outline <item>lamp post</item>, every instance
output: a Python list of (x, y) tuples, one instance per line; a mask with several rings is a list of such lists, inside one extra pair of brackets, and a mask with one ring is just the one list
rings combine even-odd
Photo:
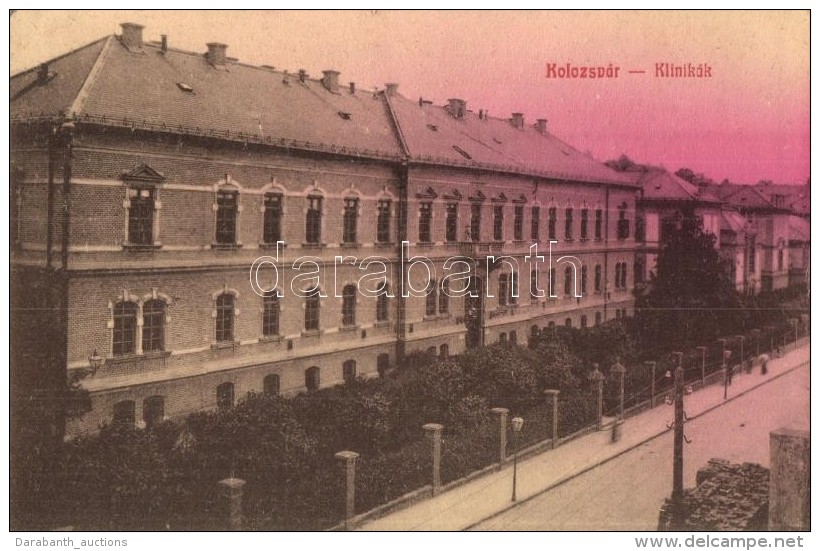
[[(737, 337), (740, 341), (740, 356), (739, 360), (740, 364), (740, 369), (745, 369), (746, 364), (745, 359), (744, 353), (744, 349), (745, 335), (737, 335)], [(737, 373), (740, 374), (740, 371)]]
[(602, 430), (603, 396), (603, 375), (598, 368), (599, 367), (597, 363), (593, 363), (593, 371), (589, 374), (589, 379), (596, 388), (597, 394), (597, 430)]
[[(672, 356), (676, 366), (674, 370), (674, 401), (675, 417), (673, 425), (674, 431), (673, 466), (673, 486), (671, 498), (673, 510), (673, 528), (678, 528), (682, 519), (683, 497), (683, 459), (684, 429), (685, 417), (683, 399), (684, 395), (691, 393), (691, 387), (684, 387), (684, 370), (682, 364), (683, 353), (673, 351)], [(668, 377), (673, 374), (668, 372)]]
[(511, 499), (512, 503), (517, 501), (516, 489), (517, 485), (517, 464), (518, 448), (519, 434), (524, 422), (523, 418), (519, 417), (514, 417), (511, 421), (513, 430), (514, 444), (513, 478), (512, 494)]
[(94, 376), (103, 363), (104, 359), (100, 356), (95, 348), (92, 354), (89, 358), (89, 363), (91, 371), (91, 375)]
[(722, 364), (721, 365), (721, 369), (723, 374), (724, 388), (724, 400), (728, 399), (727, 398), (728, 392), (728, 373), (727, 362), (730, 356), (731, 356), (731, 352), (726, 349), (726, 339), (718, 339), (722, 346), (721, 357)]

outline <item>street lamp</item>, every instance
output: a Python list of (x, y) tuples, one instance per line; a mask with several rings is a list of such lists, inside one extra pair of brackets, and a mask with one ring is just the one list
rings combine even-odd
[(514, 444), (514, 450), (513, 481), (511, 502), (516, 502), (517, 500), (516, 492), (517, 480), (517, 458), (519, 449), (518, 448), (518, 438), (524, 422), (523, 418), (519, 417), (514, 417), (511, 421), (513, 430)]
[(89, 362), (92, 378), (103, 364), (104, 359), (100, 356), (95, 348), (92, 354), (89, 358)]

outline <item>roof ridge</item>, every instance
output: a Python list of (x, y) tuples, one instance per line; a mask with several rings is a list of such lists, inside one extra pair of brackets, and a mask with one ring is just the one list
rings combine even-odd
[(71, 103), (67, 111), (68, 115), (73, 116), (78, 116), (82, 110), (89, 95), (91, 88), (96, 81), (97, 77), (101, 71), (105, 60), (115, 39), (115, 35), (109, 35), (91, 67), (75, 97)]

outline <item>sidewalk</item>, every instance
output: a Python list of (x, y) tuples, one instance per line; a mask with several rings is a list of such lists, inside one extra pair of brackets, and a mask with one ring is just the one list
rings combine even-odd
[[(668, 432), (666, 424), (673, 419), (673, 409), (662, 404), (652, 409), (627, 419), (622, 426), (622, 436), (619, 442), (611, 444), (611, 431), (605, 429), (573, 440), (558, 447), (519, 462), (517, 492), (520, 503), (599, 465), (655, 437)], [(357, 530), (422, 531), (452, 531), (463, 530), (511, 507), (512, 465), (507, 465), (499, 471), (476, 479), (439, 495), (388, 515), (362, 524)], [(809, 361), (809, 341), (805, 337), (798, 348), (789, 350), (780, 358), (769, 360), (768, 374), (763, 376), (758, 365), (750, 374), (736, 374), (728, 392), (729, 400)], [(691, 419), (724, 403), (722, 385), (711, 385), (685, 397), (685, 413)]]

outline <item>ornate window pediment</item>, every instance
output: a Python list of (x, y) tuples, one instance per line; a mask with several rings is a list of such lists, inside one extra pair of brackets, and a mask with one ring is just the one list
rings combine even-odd
[(123, 173), (121, 179), (127, 183), (160, 184), (165, 181), (165, 176), (161, 173), (152, 168), (146, 164), (141, 164), (130, 171)]
[(439, 196), (430, 186), (423, 191), (416, 194), (416, 198), (421, 199), (435, 199)]

